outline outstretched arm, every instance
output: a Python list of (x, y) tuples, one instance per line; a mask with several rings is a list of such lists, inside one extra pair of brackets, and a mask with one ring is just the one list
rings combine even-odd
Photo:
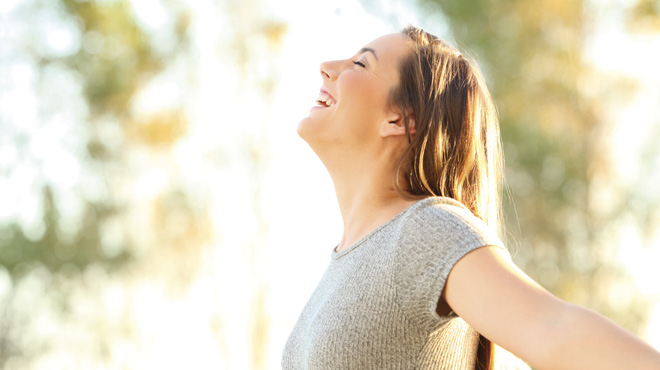
[(483, 247), (470, 252), (455, 264), (448, 277), (442, 297), (454, 311), (480, 333), (495, 343), (513, 353), (534, 367), (540, 369), (639, 369), (660, 370), (660, 353), (632, 334), (596, 312), (567, 303), (554, 296), (531, 279), (514, 264), (506, 253), (497, 247)]

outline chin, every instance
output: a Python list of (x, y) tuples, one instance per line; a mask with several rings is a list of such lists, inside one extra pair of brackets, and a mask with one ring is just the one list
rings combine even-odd
[(305, 137), (306, 135), (307, 127), (307, 123), (306, 121), (310, 118), (308, 117), (303, 119), (298, 123), (296, 130), (299, 137), (306, 141)]
[(318, 123), (308, 117), (306, 117), (300, 121), (297, 127), (297, 133), (299, 137), (303, 139), (316, 155), (322, 158), (322, 157), (318, 151), (325, 152), (322, 148), (327, 147), (325, 140), (323, 140), (323, 133), (319, 129)]
[(318, 136), (320, 127), (318, 127), (319, 122), (315, 122), (311, 117), (305, 117), (298, 123), (296, 131), (299, 136), (300, 137), (307, 142), (310, 143), (314, 136)]
[(340, 143), (337, 133), (332, 121), (325, 119), (319, 119), (319, 117), (309, 116), (299, 121), (296, 130), (299, 137), (302, 138), (318, 155), (318, 150), (326, 151), (328, 149), (336, 148)]

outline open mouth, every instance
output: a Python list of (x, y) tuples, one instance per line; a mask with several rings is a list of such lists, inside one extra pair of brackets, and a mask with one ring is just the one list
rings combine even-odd
[(327, 93), (323, 91), (322, 90), (319, 96), (316, 101), (317, 105), (323, 107), (328, 107), (332, 106), (336, 103), (333, 97)]

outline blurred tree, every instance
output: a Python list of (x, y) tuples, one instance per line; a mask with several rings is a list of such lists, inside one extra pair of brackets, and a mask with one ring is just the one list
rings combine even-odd
[[(77, 122), (76, 133), (87, 139), (87, 156), (79, 159), (84, 165), (91, 168), (94, 175), (102, 177), (104, 184), (100, 186), (104, 194), (93, 199), (85, 199), (85, 215), (75, 231), (76, 235), (69, 241), (63, 241), (58, 226), (59, 220), (68, 217), (58, 210), (52, 198), (57, 196), (57, 186), (50, 185), (47, 179), (42, 179), (43, 198), (44, 230), (37, 239), (26, 237), (20, 224), (1, 225), (0, 263), (12, 274), (16, 273), (15, 266), (23, 262), (39, 261), (55, 273), (63, 264), (73, 261), (81, 268), (93, 263), (112, 263), (129, 260), (130, 248), (127, 244), (118, 255), (104, 253), (101, 233), (105, 222), (117, 216), (126, 207), (125, 200), (111, 189), (123, 172), (115, 164), (122, 161), (123, 142), (110, 148), (102, 126), (114, 121), (127, 126), (120, 128), (148, 145), (171, 144), (185, 132), (185, 120), (180, 113), (146, 117), (145, 122), (137, 122), (130, 114), (130, 102), (138, 87), (159, 71), (176, 50), (172, 50), (168, 55), (156, 55), (148, 36), (136, 24), (127, 2), (86, 2), (63, 0), (59, 2), (32, 1), (24, 5), (23, 14), (44, 14), (48, 21), (55, 22), (60, 18), (74, 25), (76, 33), (73, 37), (82, 41), (71, 55), (60, 56), (34, 46), (29, 41), (46, 37), (37, 27), (15, 43), (22, 53), (35, 59), (40, 72), (56, 64), (73, 73), (78, 78), (67, 83), (82, 82), (87, 105), (90, 111), (87, 122)], [(46, 98), (55, 93), (50, 85), (45, 84), (37, 93)], [(46, 111), (38, 120), (47, 121), (58, 111)], [(182, 44), (184, 27), (177, 27), (178, 36)], [(22, 151), (25, 156), (35, 156), (30, 151)], [(15, 169), (10, 167), (3, 170), (11, 172)], [(83, 192), (79, 195), (84, 198), (87, 194)], [(31, 158), (37, 163), (39, 158)], [(26, 16), (29, 22), (34, 19)], [(181, 22), (186, 18), (180, 15)]]
[[(19, 220), (0, 225), (0, 266), (8, 272), (12, 287), (2, 306), (0, 338), (0, 368), (13, 357), (14, 363), (24, 363), (38, 345), (30, 343), (31, 349), (23, 346), (24, 325), (29, 325), (23, 312), (12, 311), (13, 303), (22, 280), (37, 271), (47, 270), (52, 289), (43, 299), (47, 299), (52, 294), (66, 306), (68, 301), (54, 291), (60, 291), (66, 298), (68, 285), (58, 283), (69, 278), (82, 283), (82, 274), (89, 267), (101, 267), (112, 272), (141, 256), (136, 254), (134, 234), (144, 232), (131, 226), (127, 216), (131, 211), (130, 195), (125, 190), (133, 175), (127, 169), (128, 153), (137, 143), (152, 147), (170, 146), (185, 133), (186, 118), (183, 114), (136, 115), (131, 110), (131, 103), (138, 89), (160, 72), (185, 44), (187, 18), (185, 13), (172, 8), (175, 21), (171, 30), (172, 35), (171, 48), (157, 48), (154, 36), (138, 26), (129, 1), (94, 2), (69, 0), (53, 1), (32, 0), (21, 3), (12, 11), (16, 18), (6, 25), (18, 36), (7, 45), (13, 59), (4, 59), (5, 64), (34, 66), (38, 77), (34, 90), (37, 102), (36, 131), (15, 134), (28, 138), (8, 143), (18, 147), (19, 160), (2, 168), (4, 177), (12, 178), (12, 174), (31, 166), (38, 174), (28, 188), (33, 190), (31, 196), (41, 201), (42, 220), (31, 221), (38, 226), (25, 225)], [(82, 141), (82, 151), (67, 147), (83, 174), (73, 185), (73, 190), (64, 187), (44, 174), (61, 172), (56, 163), (47, 163), (40, 154), (34, 152), (30, 136), (42, 135), (51, 121), (57, 121), (64, 111), (78, 111), (77, 120), (66, 123), (75, 137), (65, 141)], [(197, 226), (204, 225), (204, 216), (188, 204), (186, 196), (178, 196), (178, 189), (171, 189), (171, 195), (164, 194), (163, 199), (177, 199), (176, 209), (159, 212), (154, 228), (163, 230), (159, 234), (163, 239), (179, 241), (184, 237), (168, 238), (182, 229), (163, 227), (170, 222), (168, 217), (184, 217)], [(59, 106), (55, 102), (60, 94), (77, 87), (81, 84), (83, 108), (74, 101), (65, 101)], [(68, 200), (81, 205), (78, 218), (61, 208)], [(5, 128), (9, 131), (12, 124), (20, 126), (5, 114)], [(199, 243), (207, 233), (186, 240)], [(191, 229), (183, 231), (189, 236), (200, 233)], [(37, 338), (45, 344), (56, 338)], [(18, 80), (16, 86), (23, 86), (27, 81)], [(68, 77), (58, 81), (58, 76)]]
[(264, 258), (269, 225), (264, 209), (263, 191), (264, 187), (264, 175), (269, 163), (269, 138), (270, 121), (266, 119), (278, 81), (277, 65), (273, 60), (277, 55), (287, 29), (286, 22), (272, 18), (260, 1), (251, 0), (238, 3), (229, 1), (224, 7), (228, 13), (236, 15), (230, 18), (229, 28), (235, 33), (231, 43), (226, 49), (233, 60), (245, 85), (246, 91), (257, 91), (262, 107), (259, 112), (252, 112), (258, 126), (254, 135), (247, 136), (242, 144), (243, 149), (241, 154), (248, 168), (251, 187), (250, 205), (255, 219), (255, 227), (254, 236), (250, 239), (248, 247), (248, 265), (256, 281), (251, 289), (252, 295), (250, 304), (252, 320), (250, 324), (251, 368), (257, 370), (266, 369), (270, 326), (268, 300), (269, 280), (265, 273), (267, 262)]
[[(217, 11), (216, 20), (227, 21), (231, 34), (211, 39), (218, 44), (191, 45), (196, 34), (189, 30), (191, 15), (189, 5), (173, 0), (151, 2), (131, 1), (28, 0), (14, 7), (8, 27), (16, 37), (10, 40), (6, 60), (0, 52), (0, 68), (28, 69), (37, 73), (39, 82), (30, 88), (36, 102), (35, 130), (20, 130), (21, 123), (8, 104), (0, 106), (0, 120), (14, 130), (8, 144), (18, 147), (21, 158), (14, 162), (0, 160), (0, 175), (13, 182), (12, 174), (31, 167), (36, 179), (25, 192), (43, 201), (32, 224), (19, 218), (0, 223), (0, 279), (6, 270), (12, 288), (0, 300), (0, 369), (9, 361), (13, 367), (26, 367), (56, 346), (57, 337), (36, 333), (37, 312), (55, 316), (52, 324), (64, 326), (72, 320), (94, 338), (93, 356), (112, 360), (115, 337), (132, 333), (130, 313), (118, 322), (118, 328), (109, 328), (113, 322), (90, 322), (97, 317), (75, 317), (74, 296), (81, 290), (102, 295), (100, 280), (156, 279), (171, 293), (184, 293), (199, 272), (200, 262), (216, 231), (211, 225), (205, 184), (191, 186), (175, 162), (174, 149), (191, 131), (186, 89), (177, 85), (175, 98), (168, 100), (162, 82), (191, 85), (207, 77), (190, 70), (202, 48), (216, 48), (238, 71), (244, 95), (255, 94), (267, 108), (277, 82), (274, 64), (270, 60), (278, 49), (286, 29), (285, 23), (273, 20), (258, 1), (236, 2), (226, 1), (206, 6), (205, 11)], [(245, 249), (255, 286), (248, 286), (254, 319), (250, 321), (251, 368), (265, 368), (269, 326), (267, 299), (268, 285), (263, 251), (268, 227), (261, 197), (263, 171), (268, 163), (267, 121), (253, 112), (262, 129), (229, 138), (241, 148), (239, 166), (247, 169), (256, 228)], [(59, 183), (64, 169), (33, 152), (35, 136), (43, 136), (49, 121), (65, 121), (70, 140), (81, 146), (69, 147), (58, 142), (43, 150), (47, 157), (52, 147), (68, 152), (73, 166), (82, 172), (67, 188)], [(226, 341), (222, 321), (214, 315), (210, 323), (220, 345)], [(163, 7), (164, 19), (148, 10), (149, 20), (135, 10), (139, 6)], [(23, 309), (25, 302), (39, 302), (40, 309)], [(43, 288), (43, 295), (30, 295), (37, 285)], [(144, 96), (157, 102), (145, 109)], [(61, 119), (63, 112), (75, 112), (72, 118)], [(72, 212), (70, 203), (80, 205), (78, 213)], [(129, 310), (130, 302), (122, 302), (123, 310)]]
[(660, 32), (660, 0), (637, 0), (629, 12), (627, 18), (629, 28), (634, 31), (647, 32)]

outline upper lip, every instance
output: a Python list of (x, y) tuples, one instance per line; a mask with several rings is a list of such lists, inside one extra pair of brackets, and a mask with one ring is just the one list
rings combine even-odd
[(320, 91), (323, 93), (324, 93), (328, 94), (335, 103), (337, 102), (337, 101), (333, 95), (324, 87), (321, 87)]

